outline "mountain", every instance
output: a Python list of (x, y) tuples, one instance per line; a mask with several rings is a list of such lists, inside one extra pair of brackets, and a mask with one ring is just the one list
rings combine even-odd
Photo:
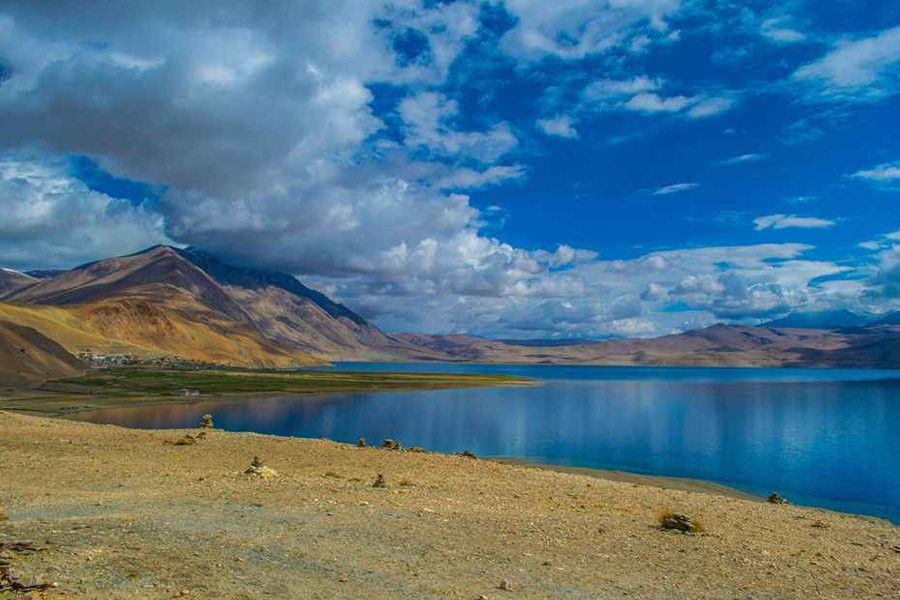
[(871, 322), (870, 318), (845, 310), (829, 310), (825, 311), (795, 312), (790, 314), (785, 317), (765, 323), (764, 327), (781, 328), (820, 329), (835, 329), (864, 326)]
[(171, 247), (158, 246), (136, 254), (89, 263), (3, 295), (0, 299), (0, 317), (31, 326), (74, 352), (128, 353), (146, 357), (174, 355), (193, 360), (259, 367), (278, 367), (322, 363), (322, 359), (296, 348), (282, 346), (262, 334), (242, 307), (211, 277)]
[(77, 358), (65, 350), (62, 346), (33, 329), (6, 321), (0, 321), (0, 385), (15, 386), (46, 380), (76, 375), (83, 372), (84, 366)]
[(177, 356), (192, 360), (256, 367), (286, 367), (340, 360), (385, 361), (468, 361), (502, 363), (673, 366), (827, 366), (842, 365), (900, 367), (895, 345), (900, 341), (900, 329), (889, 324), (853, 327), (859, 316), (841, 311), (795, 315), (775, 322), (779, 327), (753, 327), (722, 325), (651, 339), (614, 339), (599, 341), (492, 340), (468, 335), (431, 335), (411, 333), (384, 333), (353, 310), (308, 287), (288, 274), (232, 265), (200, 249), (157, 246), (135, 254), (88, 263), (74, 269), (12, 285), (0, 295), (0, 318), (38, 331), (73, 353), (132, 354), (141, 357)]
[(7, 294), (23, 288), (37, 282), (38, 279), (27, 274), (10, 269), (0, 268), (0, 297)]
[(323, 294), (305, 286), (294, 277), (287, 274), (229, 265), (212, 255), (193, 248), (175, 251), (209, 275), (222, 287), (227, 295), (240, 306), (253, 324), (263, 335), (281, 345), (297, 348), (330, 360), (374, 360), (391, 358), (392, 352), (388, 349), (396, 343), (366, 320), (345, 306), (333, 301)]
[[(840, 333), (827, 331), (792, 332), (766, 328), (723, 325), (716, 325), (704, 329), (650, 339), (618, 339), (599, 342), (586, 342), (561, 346), (538, 346), (507, 341), (488, 340), (470, 336), (433, 336), (418, 334), (391, 334), (414, 348), (427, 348), (437, 360), (464, 360), (482, 362), (540, 363), (549, 364), (580, 364), (638, 366), (779, 366), (795, 363), (803, 357), (801, 349), (827, 352), (848, 347), (851, 337)], [(824, 359), (816, 356), (817, 364), (823, 364)]]

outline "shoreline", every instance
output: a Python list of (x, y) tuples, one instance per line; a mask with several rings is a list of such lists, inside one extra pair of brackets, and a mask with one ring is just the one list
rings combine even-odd
[[(894, 597), (900, 589), (900, 529), (886, 521), (807, 507), (776, 505), (713, 493), (674, 489), (437, 453), (402, 452), (317, 440), (215, 430), (142, 430), (0, 411), (0, 463), (5, 471), (0, 503), (8, 520), (0, 522), (0, 540), (37, 540), (36, 550), (12, 555), (12, 565), (27, 584), (57, 583), (40, 595), (46, 600), (112, 598), (243, 600), (262, 597), (402, 599), (575, 598), (702, 600), (755, 596), (790, 600)], [(660, 513), (680, 512), (702, 523), (705, 533), (688, 535), (659, 528)], [(254, 455), (269, 469), (263, 477), (246, 471)], [(206, 433), (192, 445), (175, 445), (180, 436)], [(510, 581), (511, 592), (497, 590), (502, 581)]]
[[(484, 459), (508, 465), (525, 468), (586, 476), (609, 481), (656, 487), (663, 489), (684, 491), (694, 493), (715, 494), (730, 498), (755, 502), (765, 502), (765, 498), (739, 490), (729, 486), (704, 479), (645, 474), (620, 470), (550, 464), (512, 457), (485, 457)], [(862, 517), (869, 516), (855, 513), (844, 513)]]
[(213, 370), (178, 370), (146, 367), (134, 368), (123, 367), (90, 371), (83, 376), (44, 382), (36, 386), (0, 389), (0, 409), (44, 416), (69, 416), (96, 410), (171, 404), (185, 404), (294, 395), (312, 395), (332, 393), (468, 389), (491, 387), (531, 387), (545, 385), (539, 380), (503, 374), (417, 373), (376, 371), (315, 370), (291, 372), (217, 369)]

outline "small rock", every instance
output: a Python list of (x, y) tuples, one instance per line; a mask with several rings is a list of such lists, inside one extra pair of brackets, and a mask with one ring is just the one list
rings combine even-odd
[(472, 452), (467, 450), (455, 453), (456, 456), (464, 457), (466, 458), (477, 459), (477, 456)]
[(425, 453), (428, 451), (423, 447), (411, 447), (406, 450), (407, 452), (416, 453)]
[(791, 503), (787, 499), (782, 497), (778, 493), (773, 491), (768, 497), (767, 500), (768, 503), (782, 505), (788, 505)]
[(360, 437), (357, 442), (357, 447), (363, 448), (366, 447), (366, 443), (365, 438), (361, 437)]
[(263, 464), (259, 457), (254, 457), (249, 468), (244, 471), (245, 474), (257, 476), (265, 479), (269, 479), (277, 476), (277, 472)]
[(513, 587), (513, 585), (511, 581), (507, 579), (503, 579), (498, 586), (498, 589), (506, 591), (512, 591)]
[(383, 439), (382, 447), (391, 450), (399, 450), (403, 447), (399, 441), (388, 438)]
[(213, 418), (211, 414), (206, 414), (201, 417), (200, 426), (203, 428), (214, 428)]
[(197, 442), (196, 438), (186, 433), (183, 437), (174, 442), (174, 445), (178, 446), (195, 445)]

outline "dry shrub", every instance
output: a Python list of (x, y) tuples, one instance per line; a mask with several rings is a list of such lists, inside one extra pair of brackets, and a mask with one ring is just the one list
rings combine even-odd
[(657, 521), (661, 529), (681, 531), (687, 533), (699, 534), (705, 531), (704, 525), (700, 520), (694, 519), (686, 515), (667, 510), (658, 512)]

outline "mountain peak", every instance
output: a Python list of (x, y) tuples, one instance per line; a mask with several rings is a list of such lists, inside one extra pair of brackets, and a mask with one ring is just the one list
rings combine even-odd
[(294, 276), (284, 273), (247, 267), (239, 267), (225, 262), (215, 255), (195, 247), (172, 250), (206, 272), (222, 285), (232, 285), (249, 288), (258, 288), (268, 286), (276, 287), (312, 301), (333, 318), (346, 318), (360, 326), (367, 326), (368, 322), (343, 304), (335, 302), (322, 293), (304, 285)]

